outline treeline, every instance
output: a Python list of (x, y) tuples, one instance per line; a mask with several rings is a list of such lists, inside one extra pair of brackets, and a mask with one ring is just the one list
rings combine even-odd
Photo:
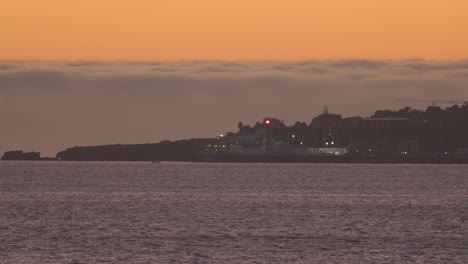
[(457, 121), (462, 122), (468, 120), (468, 104), (464, 104), (460, 106), (455, 105), (448, 107), (444, 109), (438, 106), (429, 106), (425, 111), (416, 109), (412, 109), (411, 107), (406, 107), (402, 109), (396, 111), (388, 110), (377, 110), (372, 117), (375, 118), (405, 118), (421, 120), (444, 120), (448, 122), (453, 121)]

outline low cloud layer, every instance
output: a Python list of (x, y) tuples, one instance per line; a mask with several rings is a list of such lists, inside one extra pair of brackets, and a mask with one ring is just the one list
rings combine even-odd
[(184, 61), (170, 62), (148, 61), (77, 61), (73, 62), (41, 61), (0, 61), (0, 151), (12, 149), (38, 150), (52, 156), (56, 151), (76, 145), (88, 145), (118, 143), (134, 143), (157, 142), (164, 139), (176, 139), (192, 137), (207, 137), (236, 129), (237, 122), (253, 123), (265, 116), (277, 117), (290, 124), (297, 120), (308, 122), (320, 113), (323, 106), (327, 105), (331, 112), (349, 116), (357, 115), (368, 116), (378, 109), (402, 107), (411, 104), (400, 99), (428, 100), (427, 103), (411, 103), (414, 108), (424, 108), (433, 100), (468, 100), (468, 60), (449, 61), (405, 60), (383, 61), (356, 59), (351, 60), (267, 61), (246, 62), (240, 61)]

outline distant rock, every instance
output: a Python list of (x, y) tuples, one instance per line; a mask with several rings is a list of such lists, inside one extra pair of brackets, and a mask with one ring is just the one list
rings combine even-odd
[(32, 152), (14, 151), (6, 151), (1, 159), (2, 160), (40, 160), (40, 152)]

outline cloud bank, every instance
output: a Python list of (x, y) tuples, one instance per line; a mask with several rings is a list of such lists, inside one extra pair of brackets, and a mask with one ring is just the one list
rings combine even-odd
[[(50, 155), (61, 149), (78, 145), (157, 142), (164, 139), (175, 139), (191, 137), (207, 137), (235, 129), (238, 120), (251, 124), (265, 116), (277, 117), (292, 125), (296, 120), (309, 121), (320, 113), (323, 106), (327, 105), (330, 111), (348, 116), (358, 115), (369, 116), (377, 109), (402, 107), (409, 104), (398, 99), (441, 100), (468, 100), (468, 59), (455, 61), (431, 61), (418, 59), (385, 61), (358, 59), (345, 60), (269, 61), (180, 61), (172, 62), (150, 61), (76, 61), (72, 62), (52, 61), (0, 61), (0, 121), (2, 125), (2, 133), (0, 139), (0, 152), (9, 149), (40, 150)], [(425, 108), (429, 103), (411, 105), (416, 108)]]

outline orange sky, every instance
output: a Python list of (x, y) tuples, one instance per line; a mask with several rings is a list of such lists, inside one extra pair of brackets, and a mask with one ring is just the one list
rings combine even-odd
[(64, 0), (1, 0), (0, 15), (0, 59), (88, 60), (92, 59), (133, 60), (225, 59), (232, 60), (284, 59), (293, 60), (320, 58), (406, 58), (451, 59), (468, 57), (468, 0), (462, 0), (280, 0)]

